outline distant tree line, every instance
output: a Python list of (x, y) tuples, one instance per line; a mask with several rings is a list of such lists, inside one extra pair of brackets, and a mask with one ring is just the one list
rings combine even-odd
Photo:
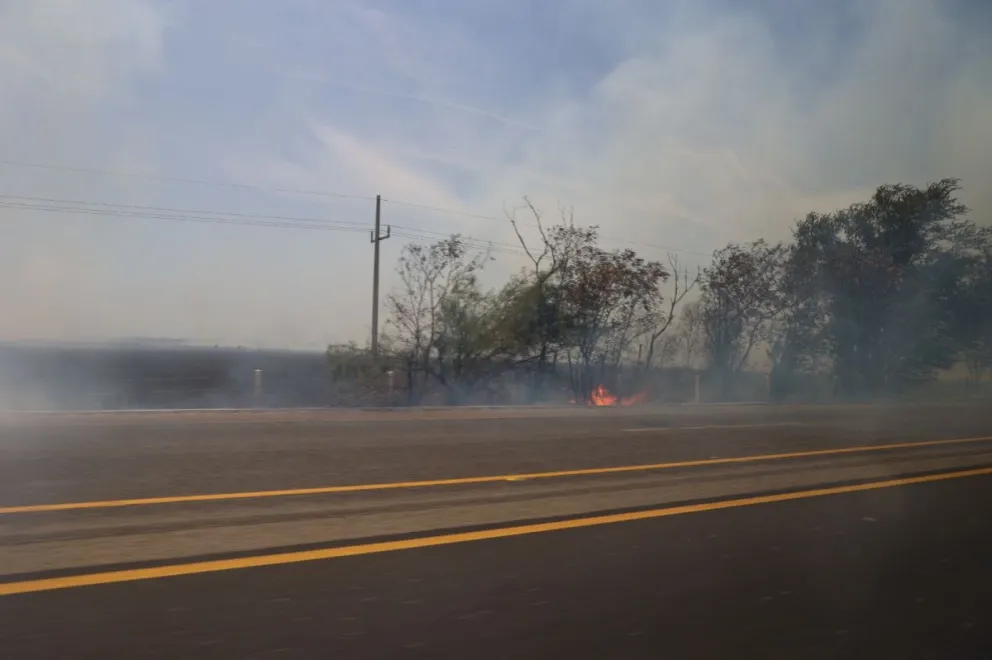
[[(707, 370), (728, 397), (734, 382), (758, 354), (765, 353), (770, 366), (773, 397), (803, 396), (803, 384), (813, 378), (829, 381), (836, 396), (863, 397), (894, 395), (934, 378), (938, 371), (963, 361), (976, 384), (992, 365), (992, 233), (966, 218), (968, 210), (957, 200), (958, 180), (946, 179), (921, 188), (901, 184), (880, 186), (868, 201), (826, 214), (813, 212), (797, 222), (790, 242), (731, 243), (714, 253), (708, 266), (692, 274), (671, 254), (665, 262), (642, 258), (633, 250), (607, 250), (599, 245), (598, 227), (577, 226), (566, 208), (550, 223), (530, 200), (507, 215), (530, 264), (497, 289), (484, 291), (478, 277), (492, 256), (472, 250), (458, 234), (430, 245), (406, 244), (396, 267), (401, 285), (387, 297), (383, 349), (408, 392), (441, 391), (449, 402), (490, 387), (508, 374), (524, 379), (537, 398), (549, 388), (567, 386), (576, 402), (588, 401), (604, 374), (626, 370), (635, 377), (661, 365), (682, 364)], [(522, 212), (539, 231), (537, 241), (525, 240), (518, 217)]]

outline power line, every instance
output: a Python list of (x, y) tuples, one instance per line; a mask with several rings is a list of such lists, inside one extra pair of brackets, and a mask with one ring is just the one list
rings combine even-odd
[(353, 232), (366, 232), (366, 227), (354, 226), (358, 223), (348, 223), (329, 221), (322, 223), (314, 223), (259, 220), (247, 218), (228, 218), (213, 216), (185, 215), (111, 209), (100, 209), (78, 206), (21, 203), (0, 201), (0, 208), (26, 211), (122, 218), (152, 219), (203, 224), (218, 224), (315, 230)]
[[(392, 199), (383, 198), (384, 202), (420, 209), (478, 219), (498, 222), (503, 224), (509, 221), (505, 218), (500, 218), (483, 214), (452, 209), (405, 201)], [(539, 225), (531, 224), (527, 226), (537, 227)]]
[(290, 194), (298, 194), (314, 196), (374, 201), (374, 196), (291, 188), (278, 187), (180, 177), (131, 172), (125, 172), (86, 167), (60, 165), (40, 163), (7, 159), (0, 159), (0, 164), (4, 165), (29, 168), (76, 172), (109, 176), (115, 176), (189, 184), (223, 187)]
[[(262, 226), (313, 229), (339, 228), (343, 230), (354, 227), (354, 231), (366, 231), (369, 223), (308, 217), (243, 213), (181, 208), (126, 204), (46, 197), (34, 197), (4, 194), (0, 193), (0, 208), (99, 215), (111, 217), (128, 217)], [(439, 232), (401, 225), (392, 225), (395, 229), (406, 230), (396, 235), (417, 240), (434, 240), (451, 236), (451, 232)], [(517, 250), (513, 253), (525, 254), (519, 245), (466, 236), (462, 236), (464, 242), (471, 247), (499, 246), (504, 254), (506, 248)]]
[[(272, 192), (369, 201), (375, 201), (375, 196), (341, 193), (337, 192), (267, 186), (230, 182), (214, 181), (199, 179), (107, 170), (96, 168), (51, 164), (0, 158), (0, 165), (64, 171), (165, 181), (180, 183), (254, 190)], [(506, 223), (508, 219), (479, 213), (430, 205), (382, 197), (383, 202), (439, 213), (493, 222)], [(608, 236), (600, 234), (599, 239), (605, 243), (655, 249), (669, 252), (689, 254), (706, 258), (711, 257), (710, 253), (672, 246), (654, 244)], [(537, 223), (518, 223), (522, 226), (537, 228)]]
[[(95, 216), (99, 217), (149, 219), (207, 224), (216, 224), (352, 232), (364, 232), (368, 230), (369, 223), (308, 217), (237, 213), (138, 205), (134, 205), (0, 194), (0, 207), (14, 210)], [(523, 250), (511, 244), (494, 242), (479, 238), (462, 235), (462, 240), (466, 246), (501, 254), (524, 255)], [(395, 235), (413, 240), (434, 240), (447, 237), (451, 234), (398, 225), (392, 225), (399, 230)]]
[(474, 241), (483, 241), (490, 245), (498, 246), (517, 250), (524, 254), (525, 252), (519, 243), (511, 243), (486, 239), (478, 239), (467, 236), (458, 232), (444, 232), (415, 228), (403, 225), (391, 224), (394, 229), (398, 229), (415, 232), (426, 235), (441, 238), (447, 238), (453, 235), (457, 235), (463, 238), (468, 238)]
[(271, 220), (291, 222), (312, 223), (329, 223), (367, 227), (369, 223), (363, 222), (328, 220), (311, 217), (262, 214), (205, 210), (101, 202), (44, 197), (32, 197), (4, 194), (0, 193), (0, 200), (18, 200), (18, 202), (26, 202), (89, 207), (107, 208), (116, 210), (121, 209), (129, 211), (151, 211), (159, 213), (173, 213), (185, 216), (220, 216), (236, 218)]
[[(485, 240), (466, 236), (461, 236), (461, 241), (467, 247), (479, 250), (484, 250), (490, 253), (523, 257), (527, 255), (522, 249), (513, 249), (494, 244)], [(414, 233), (393, 231), (393, 236), (419, 241), (433, 241), (438, 240), (434, 237)]]
[[(35, 197), (0, 194), (0, 207), (14, 210), (72, 214), (114, 218), (152, 219), (203, 224), (214, 224), (353, 232), (368, 231), (369, 223), (311, 217), (256, 214), (142, 205), (133, 205), (42, 197)], [(420, 241), (435, 241), (457, 234), (467, 247), (485, 250), (490, 253), (517, 256), (527, 256), (526, 251), (518, 244), (491, 240), (455, 232), (441, 232), (402, 225), (392, 224), (395, 236)]]

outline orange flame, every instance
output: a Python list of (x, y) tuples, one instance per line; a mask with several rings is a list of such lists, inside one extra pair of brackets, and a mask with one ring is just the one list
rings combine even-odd
[(594, 406), (611, 406), (616, 404), (618, 400), (616, 396), (612, 394), (601, 384), (598, 384), (593, 390), (590, 395), (590, 403)]
[(636, 405), (642, 403), (646, 400), (646, 392), (642, 391), (634, 394), (628, 397), (618, 397), (611, 393), (601, 383), (591, 391), (589, 401), (591, 406), (604, 407), (617, 405), (622, 406), (627, 406)]

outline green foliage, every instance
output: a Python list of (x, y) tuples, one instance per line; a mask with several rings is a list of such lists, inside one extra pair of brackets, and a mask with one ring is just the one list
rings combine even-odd
[(785, 395), (800, 373), (830, 373), (838, 393), (847, 396), (893, 395), (933, 379), (938, 371), (954, 365), (971, 346), (975, 356), (982, 355), (982, 343), (989, 333), (987, 297), (992, 283), (986, 274), (988, 234), (964, 217), (968, 210), (957, 201), (958, 181), (947, 179), (919, 188), (900, 184), (880, 186), (870, 200), (829, 214), (811, 213), (796, 225), (780, 289), (785, 301), (784, 312), (771, 331), (770, 353), (778, 391)]
[(960, 313), (960, 288), (982, 240), (982, 233), (962, 217), (968, 210), (955, 199), (958, 181), (948, 178), (921, 189), (900, 184), (880, 186), (870, 200), (830, 214), (810, 214), (796, 226), (793, 258), (794, 292), (817, 302), (808, 306), (809, 315), (794, 318), (792, 341), (821, 337), (827, 346), (806, 346), (803, 350), (826, 349), (840, 390), (852, 395), (897, 392), (914, 383), (931, 379), (937, 369), (951, 367), (960, 350), (955, 309)]

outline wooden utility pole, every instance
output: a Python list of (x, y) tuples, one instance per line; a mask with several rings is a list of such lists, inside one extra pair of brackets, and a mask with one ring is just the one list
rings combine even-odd
[(374, 246), (374, 263), (373, 284), (371, 350), (373, 356), (378, 356), (378, 322), (379, 298), (380, 242), (390, 237), (391, 228), (387, 225), (387, 231), (385, 235), (380, 234), (381, 223), (381, 195), (376, 195), (375, 228), (371, 235), (371, 242)]

